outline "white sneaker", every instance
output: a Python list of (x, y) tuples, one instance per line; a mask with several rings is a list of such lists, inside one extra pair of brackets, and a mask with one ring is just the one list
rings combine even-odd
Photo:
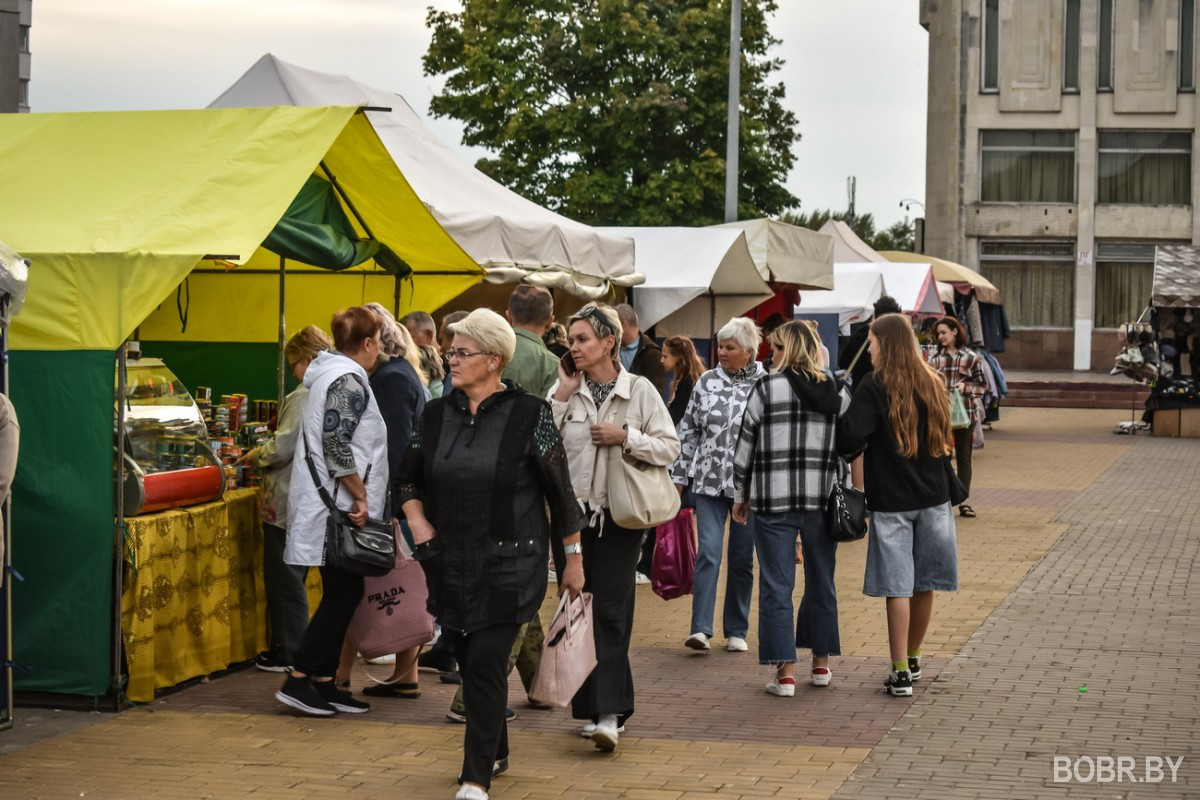
[[(583, 738), (591, 738), (596, 729), (596, 723), (588, 723), (581, 729), (580, 734)], [(624, 734), (626, 730), (625, 726), (621, 725), (617, 729), (618, 734)]]
[(691, 649), (706, 651), (711, 649), (708, 636), (701, 632), (697, 632), (690, 635), (684, 642), (685, 646)]
[(825, 667), (814, 667), (811, 671), (811, 682), (813, 686), (824, 687), (830, 684), (832, 676), (831, 670)]
[(635, 584), (639, 585), (648, 584), (652, 581), (649, 576), (640, 572), (635, 572)]
[(601, 715), (594, 729), (590, 738), (600, 751), (611, 752), (616, 748), (619, 738), (619, 732), (617, 722), (617, 715), (613, 714)]
[(374, 665), (395, 665), (396, 658), (394, 654), (389, 654), (374, 658), (364, 659), (366, 663)]
[(489, 794), (481, 788), (475, 785), (462, 785), (456, 793), (454, 800), (489, 800)]
[(795, 688), (794, 679), (773, 677), (771, 681), (765, 687), (766, 692), (773, 695), (781, 697), (793, 697), (795, 694)]
[(732, 652), (744, 652), (748, 651), (748, 646), (746, 640), (741, 637), (729, 637), (727, 640), (727, 651)]

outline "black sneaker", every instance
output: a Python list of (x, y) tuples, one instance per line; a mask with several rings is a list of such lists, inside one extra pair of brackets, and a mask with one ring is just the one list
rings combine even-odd
[(355, 699), (349, 691), (339, 688), (334, 681), (326, 681), (320, 682), (314, 681), (312, 684), (318, 693), (331, 707), (340, 712), (358, 714), (369, 712), (371, 708), (370, 704)]
[(276, 699), (286, 705), (303, 713), (314, 716), (331, 716), (336, 713), (336, 709), (317, 690), (309, 677), (296, 677), (289, 675), (280, 690), (275, 693)]
[(920, 659), (919, 657), (909, 657), (908, 659), (909, 671), (912, 681), (916, 681), (920, 679), (922, 675), (922, 671)]
[(254, 666), (259, 670), (267, 672), (281, 673), (291, 671), (292, 665), (281, 660), (274, 653), (262, 652), (254, 659)]
[(452, 654), (431, 649), (421, 654), (418, 658), (418, 670), (428, 672), (454, 673), (457, 669), (456, 660)]
[(505, 757), (494, 762), (492, 777), (497, 777), (507, 771), (509, 767), (509, 761), (507, 757)]
[(913, 692), (911, 674), (907, 671), (898, 671), (892, 670), (889, 674), (884, 686), (884, 691), (893, 696), (899, 697), (904, 696), (912, 696)]

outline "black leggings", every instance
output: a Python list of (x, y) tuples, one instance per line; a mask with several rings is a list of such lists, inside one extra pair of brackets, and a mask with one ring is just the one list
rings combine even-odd
[(968, 427), (953, 430), (957, 475), (969, 495), (971, 485), (972, 473), (973, 425)]
[(319, 567), (322, 584), (322, 596), (316, 611), (309, 623), (294, 658), (295, 670), (313, 677), (334, 677), (339, 663), (342, 645), (355, 611), (364, 594), (364, 580), (361, 576), (326, 565)]

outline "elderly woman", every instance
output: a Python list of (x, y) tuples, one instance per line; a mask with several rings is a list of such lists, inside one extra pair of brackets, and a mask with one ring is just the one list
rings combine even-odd
[[(770, 336), (775, 373), (757, 382), (746, 405), (733, 464), (735, 501), (733, 518), (745, 525), (752, 510), (756, 514), (755, 539), (760, 571), (759, 600), (759, 663), (776, 666), (776, 674), (766, 686), (767, 693), (789, 698), (795, 694), (794, 665), (798, 646), (812, 649), (812, 684), (822, 687), (829, 684), (828, 656), (840, 654), (834, 574), (836, 542), (825, 528), (824, 513), (836, 474), (834, 432), (841, 401), (835, 381), (825, 370), (815, 325), (797, 320), (777, 328)], [(801, 533), (805, 572), (804, 596), (794, 627), (792, 598), (795, 582), (795, 542), (797, 530)]]
[[(562, 434), (576, 496), (590, 514), (582, 535), (585, 590), (592, 594), (597, 667), (573, 699), (573, 717), (592, 721), (583, 730), (602, 751), (615, 750), (621, 729), (634, 710), (634, 684), (628, 655), (634, 615), (635, 572), (645, 531), (619, 527), (608, 511), (608, 455), (612, 447), (621, 447), (626, 457), (664, 468), (679, 455), (679, 439), (658, 389), (649, 380), (632, 376), (619, 362), (621, 323), (615, 311), (605, 304), (589, 303), (569, 319), (570, 369), (560, 361), (559, 378), (550, 394), (555, 423)], [(612, 423), (624, 409), (626, 426), (618, 427)]]
[(571, 488), (561, 439), (545, 401), (500, 378), (515, 349), (515, 334), (502, 316), (479, 308), (449, 328), (453, 338), (449, 354), (453, 391), (427, 405), (403, 463), (399, 498), (416, 544), (414, 553), (426, 571), (430, 593), (429, 608), (453, 643), (463, 682), (466, 728), (459, 800), (486, 800), (492, 778), (507, 769), (509, 752), (506, 717), (509, 655), (519, 631), (537, 612), (545, 595), (551, 536), (561, 541), (566, 553), (559, 589), (577, 596), (584, 582), (578, 531), (583, 520)]
[(275, 433), (270, 440), (246, 453), (240, 461), (263, 469), (262, 488), (258, 497), (259, 514), (263, 524), (263, 574), (271, 636), (271, 649), (255, 658), (255, 667), (270, 672), (287, 672), (294, 663), (293, 658), (309, 620), (307, 595), (304, 583), (308, 567), (284, 563), (284, 551), (287, 534), (287, 503), (294, 457), (299, 439), (302, 415), (308, 393), (303, 381), (308, 366), (318, 354), (333, 347), (328, 335), (318, 327), (310, 325), (293, 335), (285, 345), (284, 356), (299, 385), (285, 397), (279, 411)]
[(330, 513), (318, 490), (318, 483), (357, 526), (364, 524), (369, 516), (378, 519), (383, 515), (388, 483), (387, 428), (369, 384), (367, 369), (374, 367), (379, 355), (380, 318), (361, 305), (334, 314), (331, 327), (336, 350), (321, 352), (310, 362), (303, 379), (309, 391), (302, 414), (300, 441), (293, 465), (288, 501), (288, 536), (284, 556), (287, 564), (320, 567), (323, 595), (295, 654), (293, 670), (275, 697), (282, 703), (312, 716), (329, 716), (337, 712), (362, 713), (370, 710), (369, 704), (357, 700), (334, 683), (340, 652), (349, 624), (364, 591), (363, 577), (324, 563), (326, 525)]
[(696, 509), (698, 543), (690, 634), (684, 645), (697, 650), (708, 651), (714, 631), (714, 610), (727, 521), (729, 525), (728, 560), (723, 618), (723, 628), (728, 652), (746, 651), (751, 596), (753, 589), (754, 519), (749, 516), (745, 523), (729, 520), (734, 501), (733, 458), (749, 393), (766, 371), (754, 358), (762, 339), (757, 325), (748, 318), (733, 318), (718, 333), (718, 367), (704, 373), (697, 382), (679, 426), (682, 453), (672, 466), (672, 478), (681, 492), (690, 482), (692, 499)]

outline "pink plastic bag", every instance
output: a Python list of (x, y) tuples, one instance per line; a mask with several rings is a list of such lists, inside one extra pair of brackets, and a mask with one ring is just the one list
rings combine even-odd
[(657, 527), (657, 538), (651, 572), (651, 583), (653, 591), (665, 600), (675, 599), (692, 593), (697, 549), (693, 509), (684, 507), (674, 519)]

